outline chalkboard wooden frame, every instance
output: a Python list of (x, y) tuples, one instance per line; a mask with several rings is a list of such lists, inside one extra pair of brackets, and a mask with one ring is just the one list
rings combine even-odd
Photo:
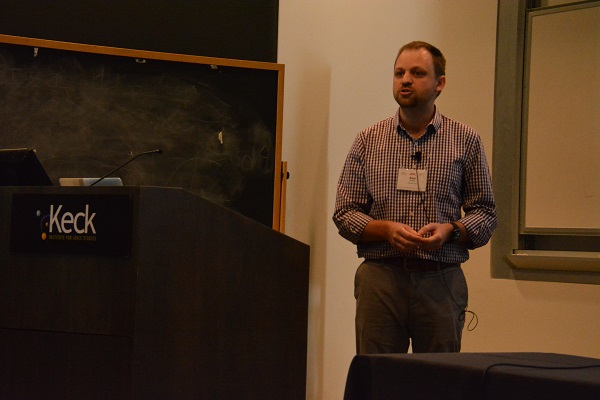
[[(66, 128), (60, 115), (44, 116), (46, 132), (19, 133), (13, 124), (8, 133), (3, 123), (6, 116), (0, 110), (0, 146), (36, 147), (36, 143), (19, 141), (57, 131), (66, 136), (70, 128), (81, 140), (69, 138), (68, 145), (62, 147), (63, 154), (47, 154), (45, 148), (38, 147), (38, 156), (55, 182), (69, 171), (71, 177), (100, 176), (138, 153), (160, 147), (164, 154), (146, 156), (120, 171), (126, 185), (179, 186), (273, 228), (279, 231), (283, 229), (283, 217), (281, 144), (282, 132), (284, 64), (207, 57), (81, 44), (0, 34), (0, 60), (4, 46), (20, 46), (34, 58), (49, 51), (55, 59), (77, 57), (84, 57), (75, 61), (75, 67), (60, 65), (51, 72), (61, 74), (66, 70), (80, 69), (89, 80), (80, 85), (93, 86), (94, 97), (98, 97), (98, 81), (107, 85), (99, 90), (109, 92), (125, 78), (135, 76), (136, 81), (128, 84), (129, 88), (142, 85), (150, 91), (162, 85), (166, 76), (166, 88), (159, 92), (127, 94), (129, 98), (162, 98), (174, 91), (186, 91), (199, 103), (211, 95), (209, 114), (226, 120), (223, 126), (217, 125), (223, 121), (206, 121), (203, 114), (188, 116), (186, 124), (193, 129), (200, 124), (205, 131), (202, 137), (202, 151), (210, 152), (195, 158), (194, 166), (204, 157), (203, 164), (214, 166), (207, 173), (203, 170), (201, 179), (210, 175), (210, 186), (219, 186), (216, 194), (205, 188), (198, 189), (198, 173), (182, 178), (186, 183), (194, 180), (193, 187), (171, 179), (155, 182), (154, 175), (163, 173), (164, 162), (174, 153), (173, 147), (191, 147), (176, 143), (164, 144), (178, 140), (153, 133), (158, 124), (168, 132), (171, 115), (185, 112), (186, 106), (181, 97), (168, 101), (180, 103), (165, 113), (161, 103), (145, 106), (143, 117), (132, 118), (131, 124), (143, 122), (141, 133), (135, 133), (137, 138), (122, 146), (107, 144), (128, 141), (117, 132), (111, 132), (100, 141), (98, 132), (84, 133), (104, 124), (112, 117), (103, 110), (96, 115), (94, 124)], [(113, 63), (127, 60), (132, 69), (123, 74), (112, 69)], [(94, 169), (78, 168), (77, 162), (82, 163), (81, 156), (94, 162)], [(68, 75), (52, 85), (76, 85), (72, 76)], [(31, 66), (17, 65), (4, 74), (17, 75)], [(77, 101), (72, 101), (72, 109), (79, 109), (86, 93), (78, 93)], [(40, 120), (37, 116), (21, 116), (19, 124), (32, 119)], [(138, 81), (136, 71), (146, 71), (147, 67), (159, 76), (140, 72)], [(187, 164), (189, 159), (174, 160), (178, 166)], [(154, 121), (155, 114), (169, 114), (158, 121)], [(46, 75), (41, 86), (56, 77)], [(98, 153), (115, 149), (112, 153), (100, 157)], [(98, 60), (106, 60), (106, 68), (97, 64)], [(60, 98), (52, 98), (44, 102), (62, 102)], [(210, 82), (200, 80), (212, 73)], [(182, 79), (186, 80), (184, 88), (177, 86)], [(110, 106), (119, 106), (122, 96)], [(229, 79), (213, 86), (213, 75), (215, 81)], [(30, 99), (24, 98), (19, 103), (27, 103)], [(224, 86), (228, 93), (219, 93)], [(95, 113), (85, 112), (86, 118)], [(187, 72), (193, 75), (188, 82)], [(92, 72), (85, 69), (93, 65)], [(126, 109), (128, 118), (132, 111)], [(67, 152), (75, 152), (78, 158)], [(47, 135), (54, 140), (57, 136)], [(196, 74), (206, 74), (199, 78)]]

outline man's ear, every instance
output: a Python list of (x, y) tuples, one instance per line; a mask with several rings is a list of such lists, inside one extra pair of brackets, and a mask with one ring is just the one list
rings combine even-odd
[(445, 75), (443, 75), (439, 77), (438, 80), (436, 87), (437, 96), (436, 97), (440, 95), (444, 87), (445, 87), (446, 81)]

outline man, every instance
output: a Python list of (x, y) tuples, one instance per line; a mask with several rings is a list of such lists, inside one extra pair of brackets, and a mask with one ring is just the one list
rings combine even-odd
[(437, 48), (425, 42), (411, 42), (400, 49), (394, 65), (393, 94), (399, 106), (397, 113), (358, 134), (348, 155), (339, 180), (333, 219), (343, 237), (357, 245), (358, 256), (366, 258), (356, 271), (355, 281), (357, 353), (406, 353), (412, 344), (412, 352), (459, 352), (468, 296), (466, 281), (460, 265), (468, 259), (468, 250), (487, 244), (497, 224), (490, 174), (480, 137), (474, 130), (441, 114), (434, 103), (445, 86), (445, 58)]

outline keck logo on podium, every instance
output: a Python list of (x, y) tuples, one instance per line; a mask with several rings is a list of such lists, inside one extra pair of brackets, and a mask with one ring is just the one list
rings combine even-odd
[(11, 231), (11, 251), (21, 253), (51, 253), (129, 256), (131, 248), (132, 220), (132, 200), (129, 194), (52, 195), (38, 194), (14, 194), (12, 200)]
[(40, 219), (41, 240), (82, 241), (96, 241), (96, 230), (94, 226), (94, 219), (97, 213), (90, 211), (90, 204), (85, 204), (85, 209), (79, 212), (64, 211), (62, 204), (51, 204), (49, 214), (43, 215), (42, 210), (37, 210), (36, 214)]

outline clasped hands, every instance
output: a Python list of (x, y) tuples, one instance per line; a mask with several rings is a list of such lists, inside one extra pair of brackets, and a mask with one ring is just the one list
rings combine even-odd
[(452, 232), (452, 225), (448, 223), (443, 224), (439, 223), (430, 223), (424, 226), (417, 231), (405, 224), (394, 222), (389, 222), (389, 227), (388, 240), (393, 247), (404, 253), (408, 253), (418, 249), (432, 251), (440, 249), (444, 243), (448, 240)]
[(453, 228), (450, 223), (430, 223), (424, 226), (417, 231), (405, 224), (397, 222), (380, 220), (373, 220), (368, 223), (363, 232), (362, 237), (362, 241), (375, 241), (386, 240), (396, 249), (403, 253), (409, 253), (417, 249), (432, 251), (440, 249), (445, 242), (450, 238)]
[(453, 229), (452, 224), (448, 223), (431, 223), (426, 225), (417, 231), (412, 228), (408, 225), (398, 222), (379, 220), (373, 220), (368, 223), (363, 232), (361, 239), (366, 242), (386, 240), (396, 249), (403, 253), (409, 253), (417, 249), (420, 249), (432, 251), (440, 249), (444, 243), (449, 240)]

